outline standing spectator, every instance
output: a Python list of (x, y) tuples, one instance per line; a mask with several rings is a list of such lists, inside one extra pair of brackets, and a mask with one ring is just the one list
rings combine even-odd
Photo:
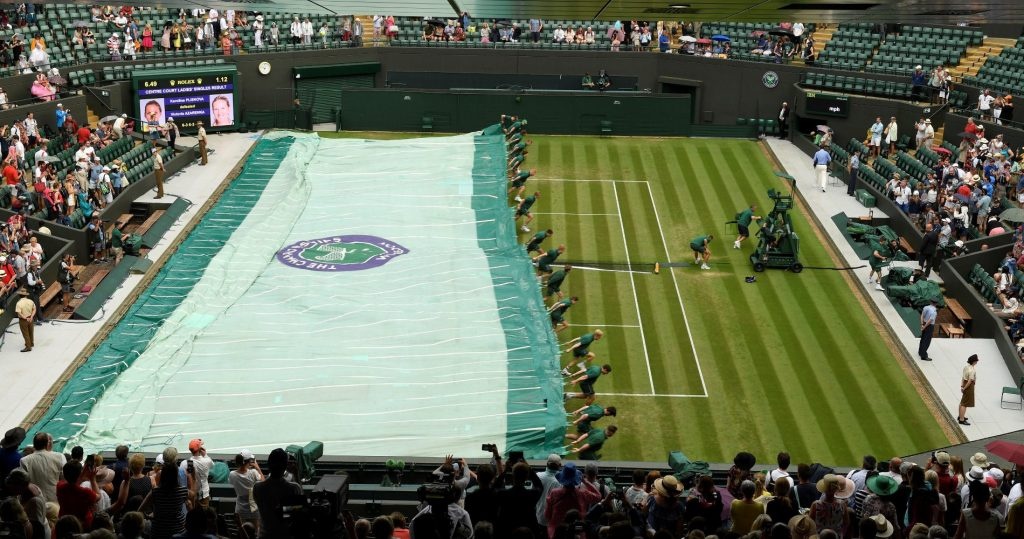
[(33, 531), (32, 537), (42, 539), (49, 539), (51, 535), (49, 526), (46, 516), (46, 502), (41, 493), (40, 489), (35, 485), (31, 484), (28, 475), (24, 470), (15, 469), (7, 477), (5, 483), (8, 495), (15, 496), (24, 510)]
[(973, 353), (968, 359), (961, 376), (961, 388), (962, 396), (959, 407), (958, 418), (958, 423), (962, 425), (971, 425), (966, 415), (967, 408), (975, 406), (976, 366), (979, 360), (978, 355)]
[(880, 117), (876, 117), (876, 121), (869, 129), (870, 137), (868, 146), (873, 153), (867, 157), (873, 156), (877, 158), (880, 154), (880, 149), (882, 140), (882, 136), (885, 128)]
[(124, 135), (124, 130), (127, 119), (127, 114), (123, 113), (113, 122), (112, 128), (113, 134), (113, 138), (117, 140), (121, 139)]
[[(927, 279), (930, 275), (938, 246), (939, 230), (930, 223), (925, 224), (925, 233), (918, 251), (918, 266), (922, 269), (924, 278)], [(924, 355), (919, 354), (924, 360), (928, 360), (925, 353)], [(923, 348), (926, 352), (927, 347)], [(922, 324), (925, 322), (922, 318)]]
[(530, 487), (525, 486), (533, 473), (531, 468), (526, 462), (519, 462), (512, 468), (512, 488), (498, 491), (498, 508), (496, 526), (499, 538), (507, 538), (512, 535), (512, 531), (524, 526), (533, 531), (535, 536), (542, 532), (537, 521), (536, 508), (541, 500), (541, 495), (543, 487), (542, 483), (536, 476)]
[(314, 32), (313, 24), (307, 16), (302, 23), (301, 26), (302, 43), (305, 45), (311, 45)]
[(24, 429), (20, 427), (14, 427), (6, 432), (2, 440), (0, 440), (0, 495), (3, 492), (2, 483), (11, 471), (19, 468), (21, 459), (20, 444), (24, 441), (26, 434)]
[(922, 97), (925, 90), (926, 80), (927, 76), (921, 65), (916, 65), (911, 75), (912, 91), (912, 99), (916, 102), (922, 100)]
[(823, 144), (814, 155), (812, 163), (815, 169), (817, 182), (822, 192), (826, 191), (829, 164), (833, 160)]
[(575, 510), (584, 515), (591, 505), (600, 501), (601, 495), (594, 485), (582, 482), (582, 474), (572, 462), (566, 464), (556, 476), (560, 486), (551, 490), (547, 497), (545, 515), (549, 537), (554, 537), (556, 529), (563, 521), (570, 510)]
[(276, 22), (272, 22), (270, 30), (270, 41), (271, 45), (276, 46), (280, 45), (280, 30)]
[(779, 138), (784, 139), (788, 138), (788, 134), (789, 128), (788, 124), (790, 115), (790, 108), (787, 102), (783, 102), (778, 116), (780, 133)]
[(536, 517), (537, 521), (540, 526), (547, 526), (547, 521), (545, 515), (547, 498), (553, 488), (559, 484), (557, 477), (562, 465), (561, 457), (557, 454), (550, 454), (547, 459), (545, 470), (537, 475), (541, 490), (541, 495), (536, 506)]
[[(354, 18), (352, 25), (352, 46), (357, 47), (362, 47), (363, 43), (363, 35), (364, 29), (362, 23), (358, 18)], [(464, 29), (468, 29), (468, 26), (463, 26)]]
[(659, 33), (659, 51), (663, 53), (671, 52), (670, 47), (670, 37), (667, 29), (662, 29)]
[(885, 141), (888, 146), (888, 155), (894, 155), (896, 151), (896, 145), (898, 141), (898, 127), (896, 117), (894, 116), (890, 118), (890, 122), (885, 129), (883, 133), (886, 137)]
[(60, 475), (61, 468), (68, 462), (63, 454), (53, 452), (53, 439), (45, 432), (37, 432), (32, 441), (33, 452), (29, 455), (23, 456), (20, 465), (29, 475), (29, 480), (40, 489), (46, 501), (57, 502), (56, 488)]
[[(75, 517), (81, 522), (85, 529), (91, 529), (94, 513), (94, 506), (100, 500), (99, 487), (96, 481), (94, 466), (94, 461), (88, 460), (84, 466), (76, 461), (67, 462), (62, 468), (64, 479), (59, 482), (56, 487), (57, 502), (60, 507), (60, 517), (70, 515)], [(80, 482), (87, 483), (89, 486), (80, 486)]]
[[(19, 326), (24, 339), (24, 346), (21, 352), (30, 352), (34, 345), (34, 322), (37, 311), (35, 303), (29, 297), (29, 292), (24, 288), (20, 288), (18, 292), (21, 297), (16, 304), (15, 309), (17, 315), (19, 319)], [(24, 466), (24, 458), (22, 463)]]
[(65, 122), (67, 113), (64, 109), (63, 104), (58, 103), (55, 112), (56, 122), (56, 126), (58, 131), (62, 131), (64, 127)]
[(284, 475), (288, 462), (288, 455), (282, 448), (272, 450), (268, 458), (268, 464), (270, 471), (269, 477), (254, 486), (252, 495), (259, 509), (261, 523), (259, 539), (274, 539), (288, 535), (282, 519), (282, 503), (290, 496), (301, 495), (302, 491), (299, 485), (286, 479)]
[(264, 45), (263, 39), (264, 25), (264, 17), (261, 15), (257, 15), (252, 25), (254, 40), (254, 47), (258, 48), (262, 48)]
[(303, 30), (303, 26), (300, 21), (298, 16), (295, 16), (289, 28), (291, 39), (292, 44), (299, 44), (302, 40)]
[(857, 181), (859, 173), (860, 164), (860, 150), (856, 149), (851, 155), (847, 165), (848, 177), (849, 178), (847, 192), (849, 196), (855, 196), (855, 192), (857, 188)]
[(166, 123), (163, 127), (163, 131), (165, 132), (169, 142), (168, 146), (172, 151), (173, 153), (177, 153), (176, 144), (176, 140), (180, 133), (179, 128), (175, 122), (173, 117), (168, 117)]
[(692, 521), (697, 518), (701, 518), (704, 523), (703, 532), (708, 533), (713, 533), (722, 525), (724, 504), (721, 494), (715, 486), (713, 478), (709, 475), (704, 475), (698, 479), (696, 487), (692, 489), (685, 503), (686, 507), (686, 521)]
[(242, 524), (249, 522), (259, 529), (259, 513), (255, 501), (251, 496), (254, 485), (264, 480), (264, 476), (255, 457), (251, 451), (244, 449), (235, 457), (236, 469), (229, 473), (228, 481), (235, 490), (235, 512)]
[(818, 530), (823, 530), (827, 529), (835, 531), (841, 538), (845, 535), (849, 522), (848, 507), (846, 501), (853, 493), (854, 489), (853, 482), (842, 476), (832, 474), (828, 474), (817, 482), (817, 490), (823, 494), (822, 498), (811, 503), (809, 516), (814, 522)]
[(179, 468), (175, 460), (166, 458), (159, 474), (157, 483), (144, 500), (141, 506), (141, 510), (152, 509), (152, 539), (168, 539), (177, 534), (185, 531), (184, 526), (186, 513), (189, 502), (189, 489), (179, 481)]
[[(470, 516), (471, 522), (475, 525), (481, 522), (496, 523), (499, 509), (499, 499), (498, 490), (494, 488), (494, 483), (497, 473), (494, 467), (489, 464), (483, 464), (476, 469), (477, 489), (466, 496), (464, 504), (466, 510)], [(500, 467), (500, 459), (498, 462)]]
[(915, 140), (916, 144), (915, 148), (919, 151), (925, 145), (927, 125), (925, 122), (925, 118), (921, 117), (915, 124), (915, 131), (916, 129)]
[(124, 43), (123, 52), (123, 58), (128, 60), (135, 61), (136, 59), (136, 42), (134, 38), (126, 35)]
[(756, 486), (754, 482), (749, 480), (744, 480), (740, 486), (740, 490), (742, 498), (733, 500), (731, 504), (731, 509), (730, 513), (732, 522), (732, 526), (731, 531), (741, 534), (746, 534), (750, 532), (755, 518), (765, 512), (764, 505), (760, 502), (754, 500), (754, 495), (756, 491)]
[(680, 498), (684, 488), (674, 476), (669, 475), (654, 481), (651, 491), (643, 504), (646, 512), (645, 524), (648, 535), (652, 536), (661, 531), (667, 531), (674, 537), (679, 537), (685, 529), (685, 506)]
[(998, 536), (1002, 523), (999, 515), (988, 507), (988, 503), (991, 496), (991, 492), (987, 484), (982, 481), (969, 483), (969, 493), (970, 505), (962, 511), (959, 518), (954, 539), (991, 539)]
[(150, 52), (153, 48), (154, 44), (153, 37), (153, 31), (152, 27), (150, 23), (146, 23), (142, 31), (142, 48), (143, 52)]
[(541, 33), (543, 29), (543, 21), (537, 18), (529, 19), (528, 26), (530, 34), (531, 40), (534, 44), (535, 43), (539, 42)]
[(984, 89), (978, 98), (978, 109), (982, 119), (985, 120), (990, 120), (992, 112), (992, 105), (995, 101), (995, 97), (991, 93), (990, 89)]
[(189, 450), (192, 456), (185, 464), (187, 471), (192, 473), (194, 490), (192, 497), (197, 505), (208, 508), (210, 500), (210, 492), (209, 475), (213, 465), (212, 459), (208, 457), (202, 439), (194, 439), (189, 442)]

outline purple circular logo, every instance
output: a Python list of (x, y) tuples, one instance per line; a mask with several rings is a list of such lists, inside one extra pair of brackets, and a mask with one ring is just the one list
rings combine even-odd
[(408, 249), (394, 242), (373, 235), (343, 235), (296, 242), (278, 251), (277, 258), (281, 263), (296, 268), (317, 271), (355, 271), (375, 268), (383, 265), (393, 258), (408, 253)]

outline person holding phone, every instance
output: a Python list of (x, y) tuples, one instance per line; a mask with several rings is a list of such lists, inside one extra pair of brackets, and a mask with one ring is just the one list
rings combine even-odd
[(252, 489), (255, 484), (265, 479), (264, 475), (254, 455), (250, 450), (244, 448), (235, 458), (236, 469), (230, 472), (228, 481), (234, 489), (236, 494), (235, 503), (235, 512), (242, 524), (251, 523), (258, 531), (259, 527), (259, 513), (252, 495)]

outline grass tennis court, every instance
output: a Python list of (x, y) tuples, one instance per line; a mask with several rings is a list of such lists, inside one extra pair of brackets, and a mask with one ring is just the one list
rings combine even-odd
[[(940, 426), (902, 370), (875, 323), (867, 315), (840, 271), (808, 270), (798, 275), (774, 269), (757, 275), (757, 283), (746, 284), (743, 277), (754, 274), (747, 258), (754, 246), (751, 238), (741, 251), (733, 250), (734, 227), (726, 235), (724, 223), (753, 201), (762, 216), (770, 210), (767, 189), (788, 189), (755, 141), (719, 139), (669, 139), (535, 136), (525, 166), (538, 169), (538, 176), (527, 183), (528, 191), (541, 190), (532, 229), (552, 228), (556, 235), (544, 245), (567, 244), (564, 260), (615, 263), (692, 262), (688, 242), (697, 235), (715, 233), (710, 272), (691, 267), (663, 269), (659, 275), (609, 271), (582, 270), (571, 273), (562, 289), (581, 300), (566, 316), (572, 327), (558, 335), (563, 342), (597, 327), (605, 330), (605, 338), (591, 347), (599, 363), (610, 362), (615, 370), (597, 383), (598, 403), (619, 408), (619, 416), (596, 425), (618, 424), (620, 431), (603, 449), (603, 459), (664, 461), (668, 451), (679, 449), (695, 459), (726, 463), (739, 450), (751, 450), (762, 463), (773, 462), (776, 451), (788, 450), (796, 462), (810, 459), (842, 465), (857, 465), (865, 452), (886, 457), (914, 453), (949, 443)], [(834, 266), (801, 210), (792, 213), (805, 266)], [(374, 138), (376, 134), (350, 133), (339, 135)], [(382, 134), (381, 139), (419, 135)], [(577, 409), (583, 402), (572, 400), (566, 408)]]

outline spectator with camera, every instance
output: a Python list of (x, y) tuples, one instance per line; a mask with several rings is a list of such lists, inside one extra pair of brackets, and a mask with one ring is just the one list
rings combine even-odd
[(474, 525), (483, 521), (496, 523), (499, 504), (498, 493), (498, 486), (502, 484), (503, 471), (502, 464), (502, 458), (495, 444), (484, 444), (481, 450), (492, 452), (492, 464), (484, 464), (477, 467), (476, 474), (477, 488), (466, 496), (465, 507)]
[(210, 496), (209, 473), (213, 466), (213, 460), (207, 456), (205, 447), (202, 439), (192, 439), (189, 444), (189, 450), (192, 455), (183, 465), (186, 469), (187, 473), (192, 476), (192, 497), (197, 505), (201, 507), (205, 507), (209, 506)]
[[(60, 516), (70, 515), (76, 517), (86, 529), (91, 529), (94, 512), (94, 507), (100, 499), (99, 488), (96, 479), (93, 459), (87, 459), (85, 466), (76, 461), (67, 462), (63, 467), (63, 473), (64, 479), (57, 484), (56, 489), (57, 502), (60, 507)], [(88, 486), (81, 486), (79, 482), (88, 483)]]
[(237, 469), (230, 472), (228, 481), (235, 490), (235, 512), (242, 524), (251, 523), (258, 531), (259, 527), (259, 515), (257, 506), (251, 495), (254, 485), (265, 478), (253, 453), (246, 448), (236, 456), (235, 461)]
[(543, 533), (536, 516), (536, 508), (541, 499), (543, 488), (541, 480), (538, 476), (526, 462), (520, 461), (512, 466), (512, 487), (498, 492), (498, 508), (496, 526), (498, 530), (498, 538), (503, 539), (510, 537), (513, 531), (522, 528), (529, 528), (535, 537)]

